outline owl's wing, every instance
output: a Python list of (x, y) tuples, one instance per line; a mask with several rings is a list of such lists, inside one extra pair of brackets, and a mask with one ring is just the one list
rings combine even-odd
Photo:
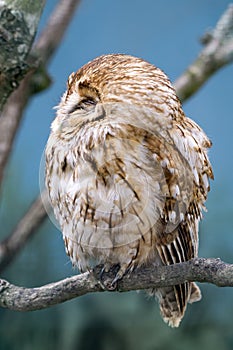
[[(160, 288), (152, 292), (158, 297), (161, 313), (165, 321), (174, 327), (178, 326), (185, 312), (188, 302), (191, 303), (200, 300), (201, 296), (200, 290), (195, 283), (185, 282), (185, 283), (176, 285), (172, 287)], [(164, 265), (169, 265), (177, 263), (182, 263), (195, 257), (195, 251), (197, 248), (197, 240), (193, 242), (193, 235), (197, 236), (198, 230), (198, 220), (194, 220), (193, 222), (184, 222), (180, 223), (176, 230), (172, 232), (174, 239), (168, 243), (157, 245), (157, 249), (161, 260)]]
[[(206, 150), (211, 144), (201, 129), (193, 122), (187, 118), (182, 125), (175, 125), (170, 133), (173, 143), (167, 148), (166, 161), (163, 160), (163, 165), (167, 186), (165, 195), (166, 199), (162, 220), (164, 224), (163, 229), (158, 239), (157, 250), (162, 264), (167, 265), (184, 262), (197, 256), (198, 248), (198, 227), (202, 212), (209, 188), (209, 178), (213, 178), (212, 170), (206, 154)], [(165, 321), (174, 327), (178, 326), (184, 314), (188, 302), (198, 301), (201, 297), (200, 291), (195, 283), (186, 282), (186, 283), (170, 287), (158, 289), (152, 291), (159, 299), (161, 313)]]

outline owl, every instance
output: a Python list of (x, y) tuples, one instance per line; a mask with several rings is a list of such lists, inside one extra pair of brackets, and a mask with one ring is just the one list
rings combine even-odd
[[(107, 271), (113, 266), (117, 267), (112, 286), (127, 273), (140, 266), (156, 266), (180, 263), (196, 257), (198, 253), (198, 228), (209, 189), (209, 180), (214, 178), (207, 153), (211, 143), (201, 128), (184, 114), (181, 104), (167, 76), (158, 68), (142, 59), (122, 54), (111, 54), (99, 57), (85, 65), (69, 77), (66, 90), (57, 109), (56, 117), (51, 126), (51, 131), (46, 148), (46, 184), (54, 212), (62, 231), (66, 251), (72, 262), (81, 272), (89, 270), (97, 264), (103, 264), (103, 270)], [(163, 320), (173, 327), (178, 327), (188, 304), (197, 301), (201, 298), (200, 290), (194, 282), (186, 282), (169, 287), (156, 288), (146, 291), (157, 298)]]

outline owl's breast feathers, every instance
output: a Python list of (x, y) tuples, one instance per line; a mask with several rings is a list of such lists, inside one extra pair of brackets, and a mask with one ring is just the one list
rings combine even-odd
[[(127, 124), (110, 125), (98, 126), (97, 134), (95, 126), (88, 126), (78, 134), (76, 146), (63, 145), (62, 140), (56, 140), (56, 148), (48, 143), (54, 152), (46, 152), (53, 155), (47, 158), (47, 171), (53, 171), (46, 177), (52, 203), (55, 209), (55, 214), (62, 228), (63, 235), (80, 249), (89, 255), (93, 255), (93, 251), (97, 252), (95, 258), (99, 263), (109, 258), (113, 263), (118, 262), (123, 263), (127, 255), (124, 247), (138, 245), (134, 254), (134, 264), (139, 265), (146, 262), (150, 258), (154, 258), (156, 254), (155, 246), (170, 244), (178, 236), (177, 226), (183, 223), (199, 221), (209, 187), (208, 178), (213, 175), (204, 149), (210, 145), (204, 134), (199, 127), (187, 118), (179, 125), (173, 122), (173, 127), (167, 130), (164, 137), (160, 137), (158, 130), (153, 132)], [(191, 234), (190, 252), (187, 257), (191, 258), (196, 255), (198, 239), (196, 227)], [(68, 244), (67, 250), (72, 260), (82, 265), (82, 254), (75, 255), (75, 248), (70, 249)], [(146, 252), (140, 253), (139, 245), (146, 246)], [(169, 260), (163, 252), (159, 249), (164, 261)], [(195, 136), (201, 138), (201, 142)]]

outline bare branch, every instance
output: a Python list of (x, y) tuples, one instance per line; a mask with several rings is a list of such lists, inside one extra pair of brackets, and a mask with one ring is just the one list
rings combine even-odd
[[(197, 258), (184, 263), (157, 267), (152, 266), (147, 268), (135, 270), (132, 274), (126, 276), (119, 282), (117, 290), (121, 292), (136, 290), (169, 286), (182, 283), (186, 281), (208, 282), (220, 286), (229, 286), (233, 287), (233, 265), (224, 263), (219, 259), (209, 259)], [(84, 295), (88, 293), (104, 291), (97, 279), (93, 276), (99, 276), (102, 267), (98, 267), (91, 273), (88, 272), (37, 288), (25, 288), (16, 286), (4, 280), (0, 280), (0, 306), (14, 310), (21, 311), (29, 311), (43, 309), (56, 304)], [(104, 283), (113, 279), (114, 275), (108, 273), (104, 278)]]
[(8, 100), (7, 104), (6, 104), (0, 117), (0, 136), (1, 134), (0, 143), (0, 185), (3, 179), (5, 166), (6, 166), (11, 150), (12, 146), (21, 118), (23, 111), (29, 96), (28, 92), (29, 90), (29, 82), (33, 73), (31, 71), (23, 80), (20, 85), (18, 89), (12, 93)]
[(196, 92), (209, 78), (213, 74), (222, 67), (232, 62), (233, 60), (233, 4), (231, 4), (218, 22), (214, 30), (206, 36), (203, 42), (206, 45), (197, 58), (188, 68), (176, 81), (174, 85), (178, 95), (182, 101), (184, 101)]
[(45, 62), (49, 60), (59, 46), (61, 42), (65, 32), (75, 12), (76, 7), (78, 6), (81, 0), (60, 0), (55, 10), (50, 17), (49, 21), (46, 26), (44, 30), (40, 36), (33, 49), (36, 54)]
[(46, 190), (33, 202), (30, 208), (24, 216), (19, 222), (16, 227), (13, 231), (6, 239), (1, 242), (0, 247), (0, 272), (10, 263), (13, 258), (17, 255), (27, 242), (33, 235), (36, 231), (36, 228), (43, 222), (46, 217), (45, 212), (45, 207), (49, 207), (49, 202)]

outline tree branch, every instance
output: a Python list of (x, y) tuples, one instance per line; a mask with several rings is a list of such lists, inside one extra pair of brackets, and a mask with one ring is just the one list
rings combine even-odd
[(26, 61), (34, 38), (44, 5), (45, 1), (11, 0), (1, 0), (0, 5), (0, 47), (1, 51), (0, 58), (0, 109), (1, 111), (6, 100), (12, 91), (18, 86), (20, 81), (23, 77), (29, 68)]
[[(164, 287), (182, 283), (186, 281), (206, 282), (214, 284), (218, 286), (229, 286), (233, 287), (233, 264), (228, 264), (223, 262), (219, 259), (211, 259), (197, 258), (183, 263), (166, 266), (141, 268), (136, 270), (131, 275), (126, 275), (123, 279), (119, 281), (117, 290), (121, 292), (126, 292), (132, 290), (139, 290), (143, 289)], [(100, 292), (104, 291), (97, 278), (100, 276), (101, 266), (98, 266), (93, 272), (89, 273), (88, 272), (37, 288), (27, 288), (15, 286), (4, 280), (0, 280), (0, 306), (10, 309), (20, 311), (29, 311), (43, 309), (92, 292)], [(108, 284), (114, 277), (113, 270), (109, 273), (106, 273), (103, 278), (102, 283)]]
[(232, 62), (233, 60), (233, 4), (231, 4), (219, 20), (215, 28), (211, 32), (204, 36), (203, 43), (205, 46), (197, 58), (178, 79), (174, 83), (175, 88), (180, 99), (184, 101), (196, 92), (209, 78), (213, 74), (222, 67)]
[(44, 30), (41, 34), (39, 38), (33, 48), (33, 50), (38, 57), (40, 57), (43, 62), (48, 62), (53, 55), (56, 50), (59, 46), (62, 40), (66, 30), (73, 16), (78, 5), (80, 4), (81, 0), (60, 0), (60, 1), (51, 16)]
[(10, 235), (0, 243), (0, 273), (4, 269), (21, 250), (27, 242), (33, 235), (36, 231), (36, 228), (44, 221), (46, 217), (45, 212), (45, 208), (49, 207), (49, 201), (47, 191), (41, 192), (41, 197), (38, 197), (32, 204), (30, 208), (19, 222), (16, 227)]

